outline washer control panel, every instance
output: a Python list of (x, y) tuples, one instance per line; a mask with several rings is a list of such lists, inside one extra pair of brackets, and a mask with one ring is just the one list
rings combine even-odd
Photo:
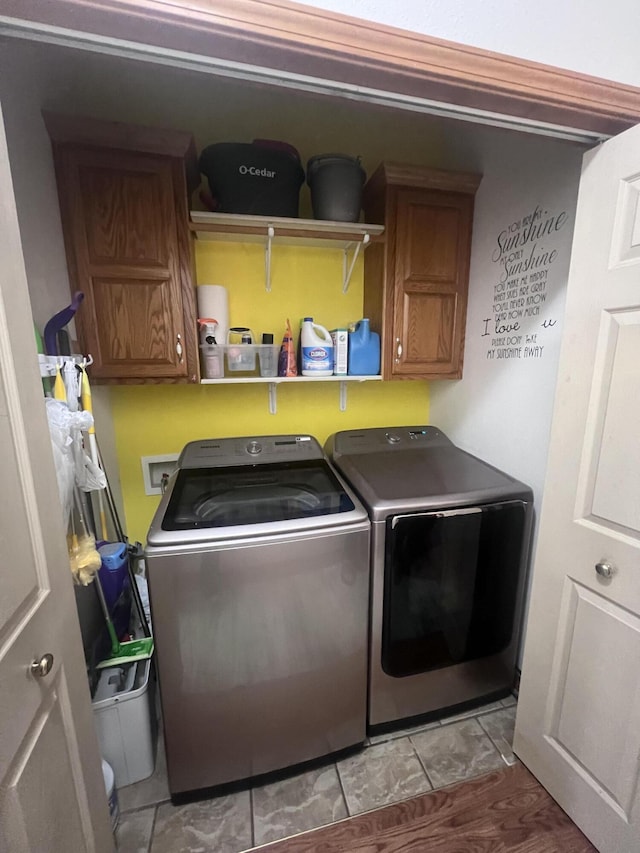
[(203, 468), (211, 466), (219, 467), (249, 464), (260, 464), (299, 459), (322, 459), (324, 455), (322, 449), (316, 439), (309, 435), (274, 435), (272, 436), (249, 436), (233, 438), (210, 439), (188, 443), (183, 450), (178, 461), (178, 468)]

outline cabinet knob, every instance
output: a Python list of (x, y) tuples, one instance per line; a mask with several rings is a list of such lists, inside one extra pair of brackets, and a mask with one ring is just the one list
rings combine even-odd
[(181, 334), (178, 333), (176, 339), (176, 352), (179, 358), (179, 362), (183, 364), (183, 349), (181, 341)]
[(402, 345), (401, 340), (400, 338), (396, 338), (396, 354), (395, 363), (399, 363), (402, 355), (403, 349)]

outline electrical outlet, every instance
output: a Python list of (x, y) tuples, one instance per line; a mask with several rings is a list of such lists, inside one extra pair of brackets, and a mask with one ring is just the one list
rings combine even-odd
[(147, 456), (141, 457), (141, 461), (145, 490), (145, 494), (150, 495), (158, 495), (162, 494), (162, 479), (164, 474), (171, 475), (175, 469), (179, 454), (161, 454), (163, 455)]

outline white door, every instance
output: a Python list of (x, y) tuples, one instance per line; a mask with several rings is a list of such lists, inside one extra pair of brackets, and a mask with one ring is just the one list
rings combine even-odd
[[(36, 349), (3, 124), (0, 114), (0, 445), (2, 457), (0, 480), (0, 850), (9, 853), (81, 853), (85, 851), (113, 851), (113, 847), (76, 610), (70, 574), (37, 363)], [(31, 673), (31, 662), (39, 662), (47, 654), (54, 656), (50, 672), (42, 676)]]
[(640, 456), (640, 127), (635, 127), (587, 154), (583, 163), (570, 272), (565, 325), (528, 623), (514, 750), (601, 853), (637, 853), (640, 849)]

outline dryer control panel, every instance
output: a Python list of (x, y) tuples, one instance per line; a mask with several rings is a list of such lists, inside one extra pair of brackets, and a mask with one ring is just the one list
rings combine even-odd
[(420, 426), (406, 426), (343, 431), (331, 436), (325, 448), (331, 457), (336, 459), (343, 455), (351, 455), (361, 453), (389, 452), (395, 450), (405, 450), (409, 448), (426, 447), (438, 447), (451, 446), (451, 441), (437, 427), (426, 425)]

